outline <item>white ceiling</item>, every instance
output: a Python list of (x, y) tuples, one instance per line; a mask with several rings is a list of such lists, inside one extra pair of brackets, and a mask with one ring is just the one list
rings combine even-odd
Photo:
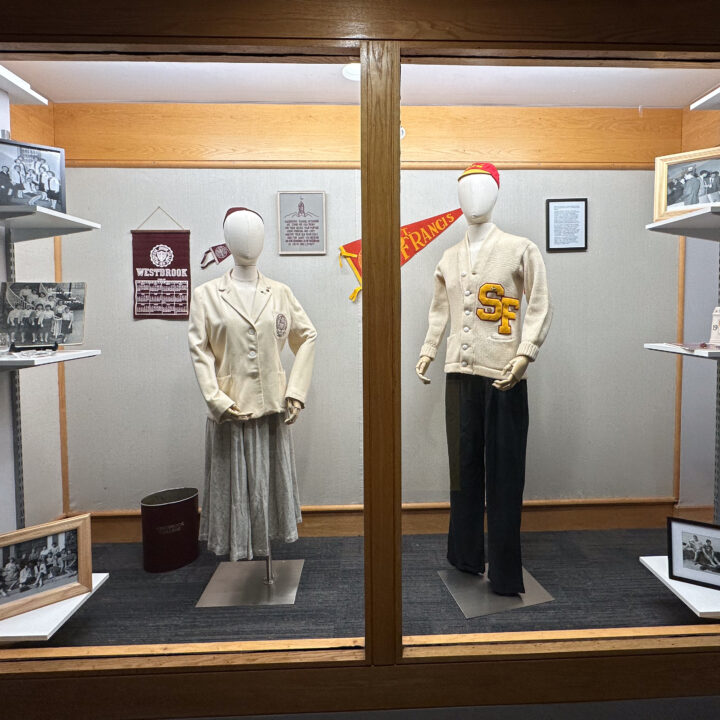
[[(359, 104), (359, 83), (346, 80), (342, 75), (340, 65), (322, 64), (237, 63), (37, 61), (5, 61), (3, 65), (29, 83), (33, 89), (54, 102), (203, 102), (318, 104)], [(720, 84), (720, 69), (575, 67), (404, 65), (402, 72), (402, 103), (408, 105), (488, 105), (602, 107), (684, 107)]]

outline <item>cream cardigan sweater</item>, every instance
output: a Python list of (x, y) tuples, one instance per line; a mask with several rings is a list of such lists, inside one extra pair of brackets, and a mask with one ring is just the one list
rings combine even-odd
[[(552, 310), (542, 256), (536, 245), (527, 239), (508, 234), (494, 226), (480, 247), (473, 266), (471, 262), (467, 236), (459, 243), (445, 251), (436, 269), (434, 294), (429, 313), (429, 328), (419, 355), (434, 359), (449, 319), (450, 331), (447, 341), (445, 372), (474, 374), (496, 379), (503, 377), (503, 368), (518, 354), (535, 360), (551, 324)], [(520, 318), (520, 306), (523, 292), (527, 301), (524, 317)]]

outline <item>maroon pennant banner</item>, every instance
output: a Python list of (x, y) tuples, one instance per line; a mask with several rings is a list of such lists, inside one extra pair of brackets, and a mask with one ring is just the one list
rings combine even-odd
[(189, 315), (189, 303), (191, 283), (189, 241), (191, 231), (185, 230), (156, 231), (132, 230), (134, 302), (134, 319), (187, 319)]

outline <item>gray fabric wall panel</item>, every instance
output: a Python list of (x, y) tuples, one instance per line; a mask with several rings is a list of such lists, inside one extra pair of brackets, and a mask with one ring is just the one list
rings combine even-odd
[[(653, 176), (650, 172), (594, 171), (501, 171), (501, 189), (493, 220), (505, 231), (531, 238), (544, 253), (555, 311), (551, 332), (536, 362), (529, 370), (530, 419), (526, 498), (652, 497), (672, 494), (674, 386), (675, 365), (671, 357), (643, 350), (642, 342), (670, 340), (675, 338), (677, 242), (643, 230), (651, 216)], [(443, 376), (444, 349), (430, 368), (431, 386), (422, 387), (413, 370), (426, 329), (434, 268), (445, 249), (463, 237), (465, 224), (462, 219), (403, 269), (404, 500), (429, 501), (447, 499), (448, 477), (444, 435)], [(589, 226), (588, 252), (545, 254), (545, 199), (588, 197)], [(457, 172), (417, 172), (403, 173), (403, 222), (457, 207)]]
[[(682, 438), (680, 504), (692, 506), (713, 504), (715, 430), (716, 378), (717, 362), (703, 359), (685, 358), (683, 365)], [(686, 249), (685, 338), (687, 342), (705, 341), (709, 339), (712, 312), (718, 301), (718, 242), (687, 238)]]
[[(26, 524), (31, 525), (47, 522), (58, 518), (62, 513), (62, 476), (60, 450), (59, 400), (57, 366), (51, 365), (20, 370), (21, 406), (23, 444), (23, 464)], [(17, 243), (16, 248), (16, 277), (18, 281), (37, 282), (51, 281), (55, 278), (54, 257), (54, 242), (52, 238)], [(74, 242), (71, 235), (66, 242)], [(77, 362), (92, 362), (92, 360), (81, 360)]]
[[(203, 487), (205, 406), (195, 380), (187, 347), (186, 321), (132, 320), (132, 263), (130, 234), (159, 204), (190, 231), (193, 286), (229, 271), (232, 261), (203, 270), (198, 266), (205, 248), (223, 242), (222, 223), (227, 207), (243, 205), (259, 211), (265, 219), (266, 239), (259, 266), (264, 275), (289, 284), (319, 331), (316, 364), (308, 404), (294, 428), (301, 497), (306, 505), (362, 502), (362, 427), (360, 317), (361, 307), (346, 300), (355, 282), (348, 268), (338, 269), (338, 246), (360, 237), (359, 173), (349, 171), (80, 170), (68, 170), (68, 192), (76, 212), (101, 222), (103, 229), (64, 244), (64, 279), (88, 281), (87, 347), (100, 347), (104, 355), (95, 362), (68, 367), (68, 413), (72, 507), (109, 509), (137, 507), (144, 494), (167, 487), (185, 485)], [(328, 255), (310, 257), (278, 256), (276, 190), (327, 190)], [(175, 227), (159, 212), (147, 225), (147, 229)]]
[[(266, 245), (260, 264), (262, 272), (291, 286), (319, 330), (317, 359), (309, 403), (294, 430), (303, 504), (342, 504), (362, 501), (361, 297), (354, 305), (347, 298), (357, 283), (346, 264), (338, 268), (337, 247), (360, 237), (360, 174), (355, 171), (143, 170), (68, 169), (68, 189), (74, 213), (102, 222), (103, 229), (64, 242), (64, 280), (89, 282), (86, 346), (102, 348), (102, 358), (68, 365), (68, 417), (72, 504), (75, 509), (134, 508), (145, 493), (173, 485), (202, 485), (204, 405), (194, 379), (186, 345), (186, 322), (132, 319), (130, 232), (159, 204), (190, 229), (194, 285), (223, 273), (230, 264), (201, 271), (198, 264), (205, 248), (222, 241), (221, 224), (226, 207), (241, 204), (257, 209), (266, 220)], [(530, 237), (545, 251), (545, 198), (589, 197), (589, 252), (551, 255), (546, 261), (556, 312), (551, 334), (530, 374), (531, 420), (527, 498), (667, 496), (672, 489), (674, 361), (642, 349), (643, 341), (673, 339), (675, 330), (676, 242), (643, 231), (652, 208), (652, 172), (505, 171), (495, 219), (504, 230)], [(402, 268), (402, 353), (404, 500), (418, 502), (447, 500), (447, 470), (444, 429), (442, 356), (431, 367), (432, 385), (423, 388), (413, 370), (426, 329), (434, 268), (445, 248), (463, 237), (462, 219)], [(328, 255), (317, 257), (281, 257), (277, 255), (276, 190), (326, 190), (328, 221)], [(402, 223), (413, 222), (457, 207), (457, 171), (408, 171), (402, 177)], [(173, 227), (159, 216), (147, 228)]]

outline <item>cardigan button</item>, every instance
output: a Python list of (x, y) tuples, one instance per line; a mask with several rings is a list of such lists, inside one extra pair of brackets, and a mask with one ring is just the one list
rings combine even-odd
[(252, 350), (248, 353), (248, 357), (252, 359), (254, 359), (257, 355), (257, 353), (253, 350)]
[(463, 328), (464, 332), (469, 332), (470, 328), (467, 326), (466, 326)]
[(468, 365), (467, 361), (462, 361), (461, 365), (464, 367), (466, 367)]
[(463, 344), (462, 347), (463, 350), (467, 350), (469, 346), (468, 344)]
[(471, 314), (471, 312), (468, 308), (467, 310), (466, 308), (465, 313), (466, 316)]
[(254, 336), (256, 333), (254, 329), (255, 328), (249, 328), (248, 333), (249, 335)]
[(471, 292), (470, 290), (466, 290), (464, 294), (466, 295), (464, 296), (468, 296), (472, 293)]

